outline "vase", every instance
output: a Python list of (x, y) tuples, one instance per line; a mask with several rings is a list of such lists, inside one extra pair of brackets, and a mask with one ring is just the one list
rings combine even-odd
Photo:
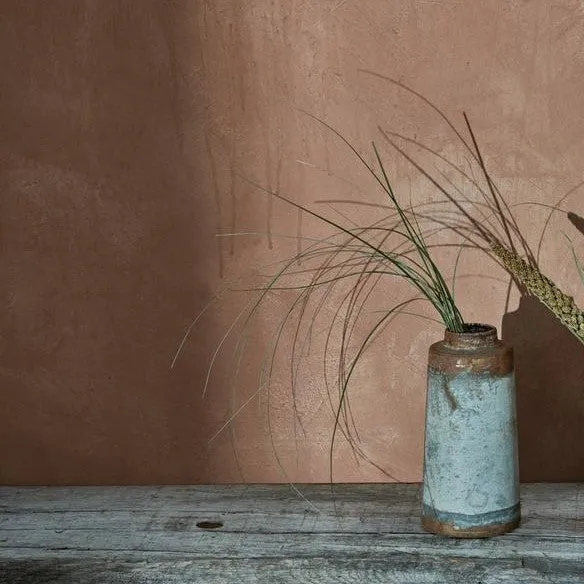
[(519, 524), (520, 514), (514, 370), (512, 349), (498, 339), (496, 327), (480, 324), (468, 324), (464, 333), (456, 333), (446, 330), (444, 340), (433, 344), (429, 351), (424, 456), (422, 527), (427, 531), (448, 536), (469, 538), (493, 536), (513, 530)]

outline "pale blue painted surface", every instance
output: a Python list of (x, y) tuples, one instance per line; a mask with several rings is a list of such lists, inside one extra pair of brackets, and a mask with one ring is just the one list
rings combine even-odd
[(430, 368), (428, 372), (428, 390), (426, 416), (425, 462), (423, 494), (424, 511), (442, 521), (448, 521), (460, 527), (480, 526), (512, 520), (518, 513), (519, 495), (515, 395), (513, 374), (497, 377), (485, 373), (475, 374), (467, 372), (451, 375), (436, 371)]

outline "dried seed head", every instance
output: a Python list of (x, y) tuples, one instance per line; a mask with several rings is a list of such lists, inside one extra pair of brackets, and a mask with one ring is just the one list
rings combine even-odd
[(493, 251), (509, 272), (513, 276), (526, 287), (529, 293), (537, 297), (580, 341), (584, 343), (584, 313), (574, 302), (573, 298), (563, 293), (550, 279), (545, 276), (535, 267), (529, 264), (516, 253), (495, 242), (492, 246)]

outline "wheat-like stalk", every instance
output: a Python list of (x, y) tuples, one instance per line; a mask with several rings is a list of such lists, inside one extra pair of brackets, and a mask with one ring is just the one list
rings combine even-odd
[(523, 259), (515, 252), (498, 243), (493, 243), (492, 250), (501, 261), (509, 272), (533, 295), (538, 299), (584, 344), (584, 313), (575, 303), (572, 297), (564, 293), (556, 286), (554, 282), (541, 273), (536, 267), (531, 265)]

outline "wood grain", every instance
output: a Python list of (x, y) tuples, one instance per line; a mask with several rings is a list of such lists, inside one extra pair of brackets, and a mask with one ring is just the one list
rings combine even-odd
[[(299, 488), (310, 504), (298, 497), (290, 487), (283, 485), (234, 485), (171, 487), (0, 488), (0, 583), (51, 582), (65, 583), (82, 582), (171, 582), (353, 582), (360, 578), (368, 582), (540, 583), (584, 583), (584, 484), (535, 484), (522, 486), (523, 522), (519, 529), (509, 535), (483, 540), (453, 540), (424, 533), (419, 526), (419, 485), (336, 485), (332, 494), (328, 485), (306, 485)], [(204, 521), (222, 523), (218, 529), (202, 529), (196, 525)]]

